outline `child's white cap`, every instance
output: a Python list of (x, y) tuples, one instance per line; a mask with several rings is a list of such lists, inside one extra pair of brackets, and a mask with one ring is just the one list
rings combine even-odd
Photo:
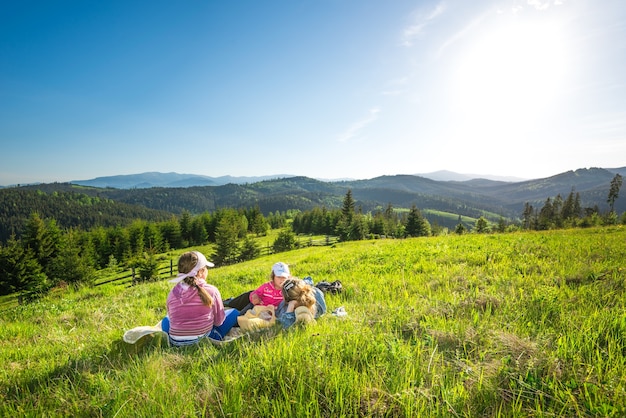
[(290, 278), (290, 272), (289, 268), (287, 264), (282, 262), (278, 262), (273, 265), (272, 270), (274, 274), (274, 276)]

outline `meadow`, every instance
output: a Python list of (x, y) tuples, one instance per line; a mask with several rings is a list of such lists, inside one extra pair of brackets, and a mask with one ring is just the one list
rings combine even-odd
[[(155, 324), (165, 315), (165, 298), (172, 285), (165, 280), (132, 286), (111, 284), (92, 288), (61, 289), (36, 302), (2, 310), (0, 320), (0, 396), (0, 416), (179, 417), (417, 417), (626, 416), (626, 227), (617, 227), (500, 234), (469, 234), (395, 240), (378, 240), (341, 243), (332, 246), (303, 248), (209, 271), (209, 278), (226, 299), (265, 282), (274, 261), (286, 261), (295, 276), (311, 276), (315, 282), (341, 280), (344, 290), (340, 295), (326, 295), (329, 313), (308, 327), (272, 328), (218, 347), (209, 343), (183, 349), (168, 347), (157, 339), (133, 347), (121, 341), (125, 329)], [(329, 311), (344, 306), (348, 317), (334, 317)], [(164, 255), (176, 259), (180, 252)]]

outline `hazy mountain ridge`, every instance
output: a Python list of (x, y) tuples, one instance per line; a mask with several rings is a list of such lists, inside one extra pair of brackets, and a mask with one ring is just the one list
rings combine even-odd
[[(86, 180), (73, 180), (68, 183), (79, 185), (104, 188), (135, 189), (157, 187), (182, 187), (205, 186), (219, 186), (229, 184), (247, 184), (276, 179), (299, 177), (295, 175), (285, 174), (246, 177), (242, 176), (238, 177), (229, 175), (216, 177), (192, 174), (181, 174), (173, 172), (168, 173), (152, 172), (135, 174), (107, 176)], [(487, 175), (463, 174), (445, 170), (435, 172), (409, 175), (422, 177), (437, 181), (469, 181), (475, 179), (484, 179), (496, 181), (506, 181), (510, 182), (523, 181), (524, 179), (514, 177)], [(361, 181), (356, 179), (315, 179), (324, 182)]]
[(446, 170), (440, 170), (435, 172), (425, 173), (418, 173), (414, 175), (440, 181), (467, 181), (484, 179), (487, 180), (509, 182), (518, 182), (528, 180), (527, 179), (511, 176), (501, 176), (486, 174), (468, 174), (458, 173)]
[(68, 183), (80, 185), (103, 188), (136, 189), (158, 187), (179, 187), (208, 186), (219, 186), (229, 184), (244, 184), (257, 182), (265, 180), (286, 177), (295, 177), (287, 174), (279, 175), (259, 176), (247, 177), (236, 177), (228, 175), (219, 177), (214, 177), (192, 174), (181, 174), (173, 172), (168, 173), (152, 172), (124, 175), (119, 175), (100, 177), (88, 180), (73, 180)]
[[(67, 182), (73, 184), (101, 188), (136, 189), (159, 187), (174, 187), (217, 186), (229, 184), (249, 184), (267, 180), (300, 177), (292, 174), (281, 174), (258, 176), (232, 176), (228, 175), (217, 177), (193, 174), (181, 174), (174, 172), (165, 173), (159, 172), (147, 172), (143, 173), (107, 176), (84, 180), (74, 180)], [(510, 176), (501, 176), (485, 174), (467, 174), (444, 170), (434, 171), (436, 172), (411, 174), (407, 175), (412, 177), (416, 176), (442, 182), (463, 182), (467, 184), (476, 184), (486, 180), (489, 185), (494, 182), (519, 183), (538, 179), (531, 180)], [(317, 180), (329, 183), (373, 180), (371, 179), (326, 179), (318, 178)], [(619, 172), (622, 176), (626, 176), (626, 167), (604, 169), (614, 174)], [(34, 186), (47, 183), (35, 182), (26, 184), (20, 186)], [(0, 186), (0, 189), (7, 187), (15, 187), (21, 185), (11, 185), (7, 186)], [(391, 176), (380, 176), (385, 177), (405, 176), (401, 174)]]

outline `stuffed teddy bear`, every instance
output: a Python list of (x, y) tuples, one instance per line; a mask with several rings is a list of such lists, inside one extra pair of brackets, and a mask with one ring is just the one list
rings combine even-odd
[(314, 323), (316, 322), (313, 315), (309, 309), (305, 306), (300, 306), (294, 309), (294, 311), (296, 319), (295, 322), (298, 323), (308, 324), (309, 323)]
[(249, 310), (243, 315), (238, 317), (237, 320), (242, 331), (253, 331), (257, 329), (269, 327), (275, 324), (276, 319), (275, 314), (275, 307), (272, 305), (264, 306), (258, 305)]

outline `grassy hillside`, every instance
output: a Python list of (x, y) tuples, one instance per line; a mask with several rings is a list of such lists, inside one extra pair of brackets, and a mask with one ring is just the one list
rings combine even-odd
[(140, 325), (154, 325), (165, 313), (165, 298), (171, 286), (166, 281), (129, 287), (110, 285), (76, 291), (59, 291), (39, 302), (6, 310), (0, 317), (0, 360), (4, 367), (0, 379), (0, 416), (235, 416), (256, 417), (279, 416), (437, 416), (624, 416), (626, 412), (626, 303), (625, 288), (626, 228), (612, 228), (490, 235), (471, 235), (358, 242), (302, 249), (210, 271), (210, 279), (227, 298), (265, 282), (272, 263), (279, 260), (291, 263), (293, 274), (321, 280), (342, 280), (345, 292), (327, 296), (329, 311), (343, 305), (349, 316), (343, 319), (328, 314), (309, 328), (275, 329), (219, 347), (208, 344), (184, 350), (151, 344), (138, 348), (120, 342), (124, 330)]

